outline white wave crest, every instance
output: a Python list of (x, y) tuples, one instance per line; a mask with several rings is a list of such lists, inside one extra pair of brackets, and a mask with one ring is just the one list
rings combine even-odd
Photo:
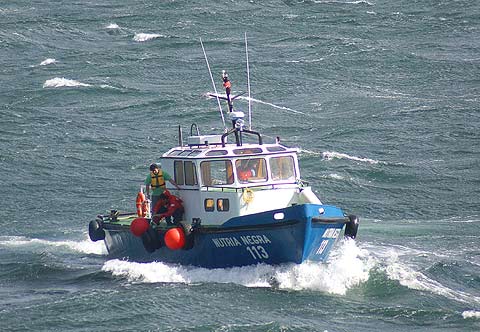
[(57, 61), (55, 59), (51, 58), (48, 58), (46, 59), (40, 63), (40, 66), (44, 66), (56, 63)]
[(478, 311), (468, 310), (470, 311), (465, 311), (462, 313), (462, 317), (465, 319), (472, 318), (476, 319), (480, 319), (480, 312)]
[(283, 289), (312, 289), (337, 294), (344, 294), (350, 288), (368, 279), (371, 264), (365, 262), (365, 252), (356, 247), (355, 242), (351, 240), (343, 243), (336, 251), (336, 255), (332, 252), (332, 258), (326, 264), (307, 262), (299, 265), (293, 264), (278, 266), (262, 265), (217, 269), (193, 268), (156, 262), (150, 263), (140, 263), (117, 260), (108, 260), (101, 270), (113, 273), (112, 275), (126, 278), (130, 282), (150, 283), (161, 282), (184, 283), (188, 284), (202, 282), (234, 283), (243, 285), (247, 287), (269, 287), (274, 286)]
[(103, 241), (93, 242), (86, 238), (81, 241), (65, 240), (67, 241), (52, 241), (40, 239), (33, 239), (21, 236), (4, 236), (0, 238), (0, 246), (7, 247), (31, 247), (40, 246), (44, 248), (53, 248), (64, 247), (70, 250), (82, 253), (89, 254), (106, 255), (107, 251)]
[(108, 25), (104, 28), (109, 29), (120, 29), (120, 28), (117, 24), (113, 23), (112, 23)]
[(158, 34), (139, 33), (138, 33), (133, 37), (134, 42), (135, 41), (138, 42), (143, 42), (151, 40), (165, 36)]
[(326, 151), (322, 153), (323, 158), (327, 160), (338, 159), (345, 159), (368, 163), (373, 164), (384, 163), (377, 160), (367, 158), (363, 158), (354, 156), (351, 156), (347, 154), (330, 151)]
[(57, 78), (50, 79), (46, 81), (43, 85), (43, 88), (49, 88), (68, 87), (88, 87), (92, 85), (88, 84), (82, 83), (81, 82), (69, 79), (56, 77)]
[(373, 6), (374, 4), (370, 2), (365, 0), (351, 1), (347, 1), (329, 0), (315, 0), (314, 3), (319, 4), (351, 4), (355, 5), (362, 4), (370, 6)]
[(450, 299), (465, 303), (475, 303), (480, 304), (480, 298), (459, 290), (455, 290), (443, 285), (435, 280), (431, 279), (422, 273), (402, 262), (398, 260), (398, 253), (394, 252), (391, 252), (391, 256), (388, 260), (388, 265), (385, 269), (387, 275), (390, 279), (398, 281), (401, 285), (411, 289), (430, 292)]
[(328, 178), (336, 180), (342, 180), (346, 179), (344, 177), (340, 175), (335, 173), (332, 173), (328, 175)]
[(302, 154), (318, 156), (322, 156), (323, 154), (320, 152), (318, 152), (306, 149), (300, 149), (300, 153)]

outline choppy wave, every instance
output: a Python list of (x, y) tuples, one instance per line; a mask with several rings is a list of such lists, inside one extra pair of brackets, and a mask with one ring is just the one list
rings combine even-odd
[(322, 154), (323, 158), (327, 160), (338, 159), (346, 159), (360, 162), (364, 162), (372, 164), (374, 164), (385, 163), (380, 161), (368, 158), (364, 158), (353, 156), (348, 155), (348, 154), (331, 151), (324, 151), (326, 152), (322, 152)]
[(56, 63), (57, 62), (56, 59), (52, 58), (48, 58), (46, 59), (40, 63), (40, 66), (44, 66)]
[(327, 177), (331, 179), (338, 180), (343, 180), (346, 178), (336, 173), (329, 173)]
[(323, 159), (327, 160), (340, 159), (344, 159), (373, 164), (386, 164), (386, 162), (368, 158), (364, 158), (350, 155), (333, 151), (318, 152), (306, 149), (300, 149), (300, 153), (306, 154), (309, 155), (313, 155), (322, 156)]
[(431, 279), (422, 273), (403, 263), (399, 262), (395, 262), (386, 267), (386, 271), (389, 278), (396, 280), (402, 285), (411, 289), (431, 292), (432, 293), (443, 296), (452, 300), (468, 303), (474, 302), (480, 305), (480, 298), (476, 297), (464, 292), (447, 287), (436, 281)]
[(120, 28), (117, 24), (113, 23), (111, 23), (104, 28), (109, 29), (120, 29)]
[(462, 317), (465, 319), (473, 318), (476, 319), (480, 319), (480, 311), (476, 311), (470, 310), (469, 311), (465, 311), (462, 313)]
[(143, 42), (151, 40), (158, 38), (165, 37), (165, 36), (158, 34), (141, 33), (137, 33), (133, 38), (134, 41), (139, 42)]
[(29, 238), (21, 236), (0, 236), (0, 247), (31, 247), (38, 246), (46, 248), (53, 248), (64, 247), (70, 250), (86, 254), (106, 255), (107, 253), (105, 246), (102, 241), (96, 242), (92, 242), (87, 238), (81, 241), (66, 240), (54, 241), (33, 238)]
[(69, 87), (88, 87), (92, 85), (84, 83), (75, 80), (63, 78), (55, 77), (55, 78), (44, 81), (46, 82), (43, 84), (43, 88), (50, 88)]
[(344, 4), (363, 5), (373, 6), (374, 4), (368, 1), (364, 0), (352, 1), (348, 1), (322, 0), (314, 0), (314, 3), (321, 4)]
[(295, 290), (308, 289), (321, 291), (336, 294), (345, 294), (347, 290), (367, 280), (369, 275), (369, 271), (372, 266), (365, 251), (358, 248), (353, 240), (345, 241), (332, 253), (332, 257), (327, 264), (308, 262), (299, 265), (291, 264), (280, 266), (273, 266), (261, 264), (254, 266), (239, 267), (220, 269), (191, 268), (158, 262), (148, 263), (140, 263), (117, 260), (110, 260), (105, 263), (102, 270), (112, 273), (112, 275), (126, 278), (129, 282), (150, 283), (162, 282), (183, 283), (188, 284), (202, 282), (233, 283), (239, 284), (249, 287), (277, 287), (281, 289), (291, 289)]

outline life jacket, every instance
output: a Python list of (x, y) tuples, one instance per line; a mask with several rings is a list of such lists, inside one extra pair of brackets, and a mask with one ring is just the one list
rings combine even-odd
[(161, 169), (160, 168), (157, 174), (153, 173), (155, 172), (150, 172), (151, 178), (151, 184), (150, 184), (153, 189), (160, 188), (165, 188), (165, 181), (163, 175), (163, 173)]

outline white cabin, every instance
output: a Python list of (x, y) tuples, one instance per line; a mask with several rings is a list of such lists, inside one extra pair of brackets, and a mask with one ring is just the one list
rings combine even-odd
[(186, 146), (175, 147), (163, 154), (161, 160), (162, 168), (169, 173), (181, 189), (180, 192), (173, 190), (171, 184), (167, 183), (168, 189), (184, 201), (185, 213), (185, 220), (189, 222), (197, 218), (201, 219), (202, 225), (219, 225), (233, 217), (245, 215), (287, 207), (295, 204), (310, 203), (322, 204), (309, 187), (305, 187), (300, 180), (300, 173), (297, 156), (298, 148), (289, 148), (278, 143), (272, 144), (224, 144), (221, 135), (213, 135), (201, 136), (189, 136)]

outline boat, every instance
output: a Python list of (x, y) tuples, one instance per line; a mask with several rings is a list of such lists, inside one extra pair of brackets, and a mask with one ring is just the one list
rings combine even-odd
[[(157, 224), (150, 210), (143, 186), (137, 196), (137, 211), (121, 213), (115, 209), (89, 222), (89, 236), (92, 241), (104, 241), (110, 258), (124, 259), (139, 262), (151, 262), (155, 261), (208, 268), (223, 268), (244, 266), (262, 263), (272, 265), (291, 263), (299, 264), (306, 261), (325, 262), (336, 242), (343, 237), (355, 239), (360, 221), (355, 215), (348, 215), (339, 207), (322, 203), (308, 184), (301, 177), (298, 155), (300, 149), (282, 144), (278, 138), (271, 142), (265, 142), (263, 136), (246, 124), (244, 112), (235, 108), (232, 102), (241, 95), (231, 96), (231, 83), (226, 72), (221, 73), (225, 94), (217, 93), (205, 50), (201, 43), (215, 92), (209, 95), (218, 101), (219, 110), (224, 120), (221, 103), (226, 102), (228, 109), (226, 118), (231, 121), (231, 128), (219, 133), (200, 134), (199, 128), (195, 123), (190, 126), (190, 134), (184, 143), (181, 126), (178, 131), (178, 145), (163, 153), (158, 162), (164, 171), (172, 175), (178, 189), (167, 182), (165, 187), (183, 201), (184, 213), (181, 223), (172, 226), (163, 220)], [(251, 109), (249, 101), (249, 118), (251, 119)], [(248, 83), (249, 99), (250, 102), (250, 84)], [(248, 71), (248, 54), (247, 50), (247, 75)]]

